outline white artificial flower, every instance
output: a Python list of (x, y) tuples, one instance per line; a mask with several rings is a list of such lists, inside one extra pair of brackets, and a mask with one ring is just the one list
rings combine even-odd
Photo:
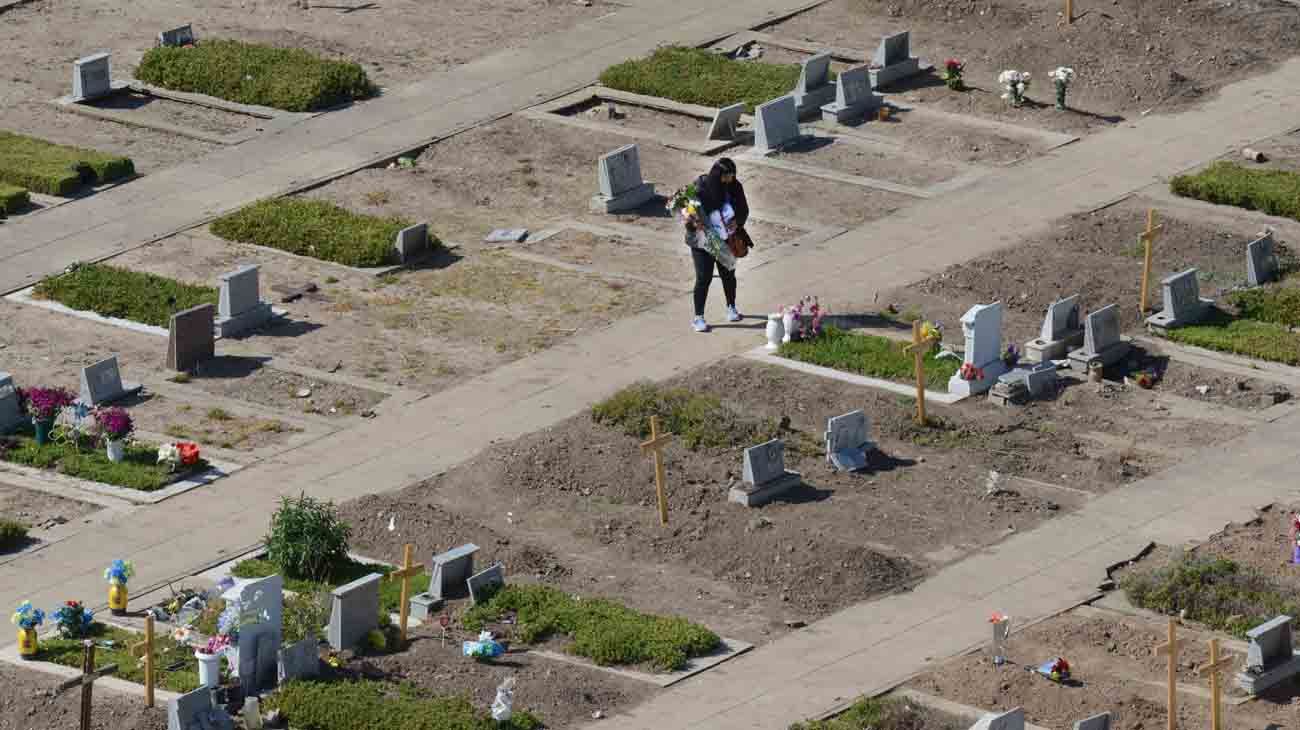
[(1054, 81), (1066, 84), (1071, 83), (1075, 74), (1073, 68), (1061, 66), (1049, 73), (1049, 77), (1053, 79)]
[(175, 444), (163, 444), (158, 448), (157, 463), (175, 463), (179, 461), (179, 451)]

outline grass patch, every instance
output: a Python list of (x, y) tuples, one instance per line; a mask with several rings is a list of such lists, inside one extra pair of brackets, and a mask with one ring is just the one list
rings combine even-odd
[(1229, 300), (1236, 309), (1238, 316), (1243, 318), (1282, 325), (1289, 327), (1300, 326), (1300, 288), (1290, 287), (1271, 287), (1250, 289), (1229, 294)]
[(472, 607), (461, 620), (466, 628), (475, 631), (507, 614), (514, 614), (519, 638), (528, 644), (557, 634), (573, 639), (567, 651), (588, 658), (601, 666), (647, 664), (657, 670), (668, 671), (683, 668), (688, 659), (709, 653), (721, 644), (720, 638), (704, 627), (677, 617), (663, 617), (640, 613), (620, 604), (601, 598), (577, 598), (547, 586), (527, 585), (508, 585), (496, 592), (491, 599)]
[(36, 138), (0, 131), (0, 182), (41, 193), (62, 196), (69, 195), (84, 183), (109, 182), (132, 176), (135, 172), (133, 163), (130, 159), (81, 148), (54, 144)]
[(1175, 342), (1249, 357), (1292, 365), (1300, 365), (1300, 335), (1289, 331), (1285, 325), (1248, 319), (1237, 319), (1217, 310), (1208, 319), (1199, 324), (1169, 330), (1164, 336)]
[(0, 183), (0, 217), (15, 212), (26, 207), (30, 202), (30, 197), (28, 191), (24, 188), (4, 183)]
[(718, 398), (693, 392), (686, 388), (668, 388), (649, 382), (639, 382), (625, 388), (592, 407), (592, 417), (597, 423), (621, 429), (630, 436), (648, 437), (650, 433), (650, 416), (659, 416), (661, 430), (675, 434), (689, 449), (710, 448), (727, 448), (741, 444), (749, 444), (765, 436), (770, 439), (776, 436), (775, 423), (746, 421), (723, 405)]
[(1177, 176), (1171, 180), (1171, 189), (1174, 194), (1213, 203), (1236, 206), (1273, 215), (1300, 220), (1300, 174), (1283, 170), (1263, 169), (1249, 169), (1238, 164), (1220, 161), (1197, 173)]
[[(907, 343), (879, 336), (852, 333), (828, 325), (822, 335), (810, 340), (794, 341), (782, 345), (778, 353), (782, 357), (847, 372), (909, 384), (914, 383), (914, 358), (903, 350)], [(954, 358), (937, 359), (933, 350), (925, 355), (923, 363), (927, 384), (946, 388), (947, 380), (959, 371), (962, 362)]]
[[(145, 677), (143, 663), (129, 653), (129, 645), (142, 641), (144, 635), (96, 622), (91, 625), (91, 638), (97, 642), (95, 661), (97, 668), (116, 663), (117, 667), (114, 677), (144, 685)], [(161, 689), (181, 693), (192, 691), (199, 686), (197, 667), (192, 649), (178, 644), (165, 633), (155, 633), (155, 685)], [(81, 668), (84, 650), (81, 639), (41, 639), (39, 659), (63, 666)], [(177, 668), (169, 669), (178, 664)]]
[[(398, 263), (398, 257), (394, 244), (397, 233), (413, 223), (399, 218), (382, 218), (354, 213), (322, 200), (294, 198), (281, 198), (261, 201), (213, 222), (210, 228), (214, 234), (227, 240), (270, 247), (296, 254), (356, 267), (375, 267)], [(438, 240), (430, 235), (430, 246), (438, 246)]]
[(172, 314), (202, 304), (218, 304), (218, 291), (214, 288), (187, 284), (161, 276), (100, 264), (83, 264), (69, 272), (45, 278), (36, 285), (34, 295), (38, 298), (52, 300), (76, 310), (91, 311), (103, 316), (120, 318), (155, 326), (168, 327)]
[(476, 708), (467, 697), (443, 697), (424, 692), (409, 684), (397, 685), (367, 680), (341, 682), (289, 681), (264, 700), (270, 709), (278, 709), (290, 726), (307, 730), (368, 730), (372, 728), (390, 728), (394, 730), (540, 730), (542, 722), (525, 710), (515, 710), (508, 722), (498, 723), (487, 713)]
[(702, 49), (677, 46), (659, 48), (649, 58), (628, 60), (605, 69), (599, 77), (601, 83), (610, 88), (687, 103), (719, 107), (743, 101), (751, 114), (755, 106), (792, 92), (797, 84), (801, 70), (798, 65), (735, 61)]
[[(314, 593), (335, 588), (372, 573), (379, 573), (386, 575), (394, 570), (392, 566), (364, 563), (350, 559), (333, 568), (327, 581), (317, 581), (289, 578), (284, 578), (284, 589), (297, 593)], [(244, 579), (265, 577), (278, 573), (277, 569), (270, 561), (260, 558), (251, 558), (239, 562), (231, 570), (231, 576)], [(401, 582), (387, 579), (380, 582), (380, 601), (381, 613), (386, 614), (400, 611)], [(430, 577), (427, 573), (411, 577), (411, 595), (428, 591)]]
[(373, 95), (376, 89), (361, 66), (354, 62), (325, 59), (303, 49), (279, 48), (230, 40), (205, 40), (191, 47), (157, 47), (146, 52), (136, 72), (137, 79), (172, 90), (203, 94), (238, 103), (265, 106), (293, 112), (313, 111)]
[(116, 463), (109, 461), (103, 448), (84, 438), (79, 446), (70, 439), (59, 435), (60, 430), (56, 429), (55, 439), (43, 446), (37, 447), (31, 426), (30, 422), (23, 425), (18, 433), (0, 439), (0, 460), (40, 469), (49, 469), (75, 478), (147, 492), (155, 491), (168, 485), (187, 473), (201, 472), (209, 466), (203, 459), (188, 472), (173, 474), (168, 466), (157, 464), (157, 445), (144, 442), (133, 442), (126, 444), (124, 461)]
[(797, 723), (790, 726), (788, 730), (960, 730), (966, 726), (953, 718), (905, 700), (885, 698), (864, 698), (857, 701), (842, 713), (830, 719)]
[(1186, 611), (1186, 617), (1214, 629), (1228, 632), (1239, 638), (1245, 638), (1246, 631), (1281, 614), (1296, 616), (1300, 608), (1299, 597), (1262, 573), (1242, 567), (1232, 560), (1197, 557), (1183, 557), (1173, 561), (1166, 567), (1151, 571), (1136, 571), (1125, 576), (1120, 584), (1134, 605), (1169, 615)]
[(6, 518), (0, 518), (0, 552), (16, 549), (23, 546), (27, 539), (29, 529), (25, 524)]

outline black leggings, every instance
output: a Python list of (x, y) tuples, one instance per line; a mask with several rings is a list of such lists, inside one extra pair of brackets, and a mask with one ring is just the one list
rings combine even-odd
[(727, 269), (715, 260), (711, 254), (698, 248), (692, 247), (691, 252), (695, 270), (694, 303), (696, 317), (703, 317), (715, 266), (722, 283), (727, 305), (735, 307), (737, 282), (735, 272)]

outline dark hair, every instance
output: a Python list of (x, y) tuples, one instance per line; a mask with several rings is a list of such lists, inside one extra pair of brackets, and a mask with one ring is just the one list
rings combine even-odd
[(716, 210), (720, 208), (724, 199), (727, 186), (722, 180), (723, 176), (729, 174), (734, 176), (736, 172), (736, 166), (733, 160), (724, 157), (717, 160), (704, 178), (702, 184), (697, 191), (701, 203), (706, 210)]

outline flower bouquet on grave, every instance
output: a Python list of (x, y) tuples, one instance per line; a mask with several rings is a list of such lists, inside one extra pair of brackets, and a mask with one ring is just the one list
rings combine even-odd
[(95, 423), (98, 427), (100, 435), (105, 443), (109, 460), (113, 462), (121, 462), (125, 456), (125, 442), (134, 431), (134, 423), (127, 411), (119, 407), (103, 409), (96, 409), (93, 413)]
[(36, 629), (44, 622), (45, 614), (41, 609), (34, 608), (30, 601), (25, 601), (20, 604), (11, 618), (11, 622), (18, 628), (18, 636), (19, 656), (24, 659), (32, 659), (38, 654), (38, 641)]
[(1030, 83), (1030, 73), (1014, 70), (1005, 70), (998, 75), (998, 81), (1006, 91), (1001, 97), (1015, 107), (1021, 107), (1025, 100), (1025, 95)]
[(134, 574), (134, 566), (132, 561), (127, 560), (115, 559), (105, 571), (104, 576), (109, 583), (108, 605), (113, 615), (120, 615), (125, 613), (127, 607), (128, 597), (127, 583)]
[(66, 639), (75, 639), (87, 637), (93, 623), (93, 612), (87, 609), (78, 601), (68, 600), (65, 604), (55, 611), (52, 617), (56, 622), (60, 636)]
[(157, 463), (162, 464), (167, 463), (173, 472), (182, 467), (192, 467), (198, 464), (200, 459), (200, 450), (197, 444), (190, 442), (177, 442), (173, 443), (160, 445), (157, 456)]
[(944, 69), (941, 73), (941, 78), (949, 89), (955, 91), (960, 91), (964, 89), (964, 85), (962, 77), (964, 67), (964, 63), (954, 58), (949, 58), (944, 63)]
[(696, 187), (693, 183), (675, 191), (666, 205), (667, 209), (675, 215), (681, 217), (688, 233), (694, 233), (695, 246), (711, 254), (719, 263), (729, 270), (734, 270), (736, 265), (735, 257), (725, 240), (719, 237), (702, 214), (702, 208)]
[(19, 391), (19, 396), (27, 413), (32, 420), (35, 430), (35, 437), (38, 446), (48, 443), (55, 420), (64, 409), (71, 405), (75, 399), (72, 393), (60, 387), (37, 387)]
[(1066, 110), (1066, 96), (1069, 85), (1072, 83), (1075, 73), (1072, 68), (1061, 66), (1048, 73), (1048, 75), (1054, 82), (1056, 94), (1056, 108), (1060, 110)]
[(1041, 675), (1058, 684), (1070, 680), (1070, 666), (1067, 660), (1062, 657), (1057, 657), (1031, 669), (1036, 673)]
[(971, 381), (982, 381), (984, 378), (984, 373), (982, 369), (970, 363), (963, 363), (958, 374), (962, 380)]
[(1018, 362), (1020, 357), (1020, 352), (1018, 347), (1014, 343), (1009, 343), (1003, 355), (1002, 360), (1008, 368), (1014, 368)]

